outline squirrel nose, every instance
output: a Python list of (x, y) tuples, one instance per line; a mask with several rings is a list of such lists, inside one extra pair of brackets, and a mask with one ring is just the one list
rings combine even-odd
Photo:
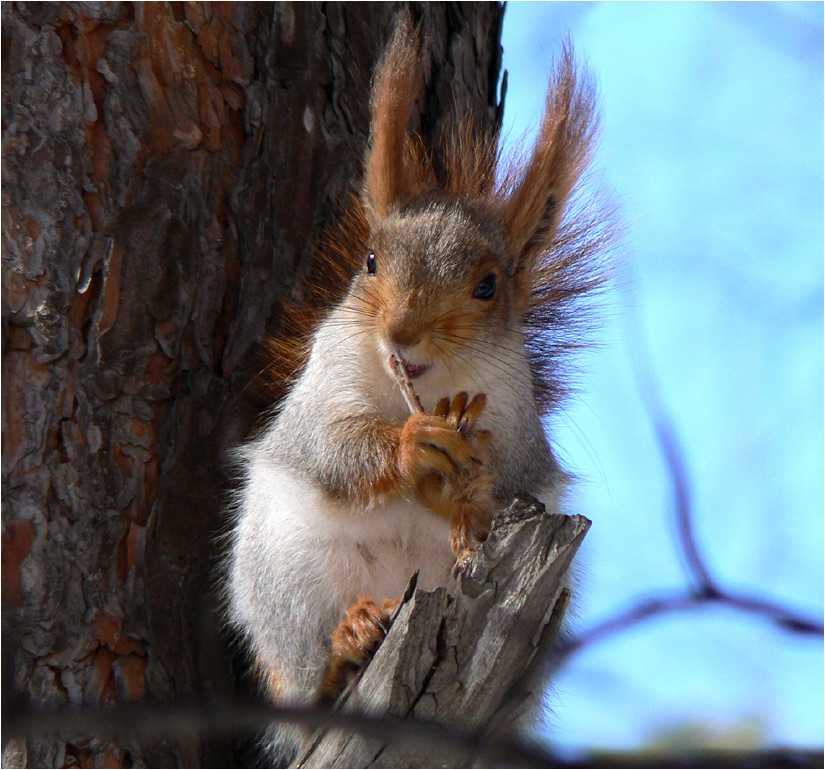
[(390, 323), (387, 329), (387, 336), (390, 344), (400, 349), (413, 347), (420, 341), (421, 337), (420, 331), (411, 324), (409, 320), (401, 319), (396, 319)]

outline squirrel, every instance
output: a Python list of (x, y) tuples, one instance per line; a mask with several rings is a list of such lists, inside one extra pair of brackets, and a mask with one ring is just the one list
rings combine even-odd
[[(597, 127), (594, 88), (576, 66), (568, 43), (549, 84), (543, 119), (530, 157), (508, 170), (501, 169), (497, 130), (485, 133), (457, 120), (437, 147), (429, 146), (407, 130), (423, 76), (420, 60), (421, 33), (408, 16), (401, 16), (374, 71), (370, 100), (370, 126), (361, 187), (328, 249), (327, 265), (315, 288), (327, 298), (336, 274), (342, 291), (307, 335), (273, 342), (275, 352), (296, 374), (278, 412), (270, 415), (257, 437), (238, 450), (243, 478), (236, 500), (226, 581), (229, 617), (249, 646), (267, 696), (277, 703), (299, 705), (332, 700), (385, 636), (393, 610), (414, 571), (422, 588), (454, 585), (456, 573), (487, 534), (493, 515), (520, 493), (535, 496), (553, 513), (570, 479), (554, 455), (541, 422), (565, 394), (560, 374), (579, 306), (577, 302), (603, 280), (595, 258), (603, 239), (585, 207), (571, 211), (577, 184), (590, 159)], [(281, 728), (273, 741), (297, 748), (305, 735), (299, 728)], [(300, 309), (291, 323), (305, 323)]]

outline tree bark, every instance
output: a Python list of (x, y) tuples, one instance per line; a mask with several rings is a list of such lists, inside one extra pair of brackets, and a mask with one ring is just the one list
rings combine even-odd
[[(279, 303), (311, 269), (314, 239), (344, 193), (356, 182), (366, 137), (368, 82), (396, 4), (145, 3), (4, 3), (3, 13), (3, 637), (15, 691), (39, 706), (223, 698), (239, 687), (230, 662), (216, 589), (230, 478), (226, 454), (249, 431), (259, 405), (246, 398), (258, 367), (256, 349), (265, 332), (279, 328)], [(426, 87), (419, 127), (427, 135), (454, 105), (488, 123), (496, 121), (502, 9), (498, 3), (432, 3), (414, 7), (423, 24)], [(233, 766), (241, 761), (234, 745), (182, 737), (158, 744), (87, 737), (30, 740), (15, 756), (30, 766)]]

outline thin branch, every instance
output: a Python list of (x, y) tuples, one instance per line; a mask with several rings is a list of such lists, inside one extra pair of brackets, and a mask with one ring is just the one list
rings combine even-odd
[(693, 527), (692, 502), (690, 492), (690, 482), (687, 465), (674, 423), (666, 406), (656, 379), (653, 374), (643, 332), (637, 314), (631, 311), (629, 315), (629, 336), (633, 371), (640, 393), (642, 404), (651, 422), (670, 477), (673, 497), (673, 511), (678, 537), (677, 542), (686, 563), (689, 575), (700, 590), (716, 590), (716, 584), (698, 548)]
[(646, 600), (626, 611), (618, 614), (601, 623), (596, 625), (584, 633), (561, 642), (558, 649), (559, 656), (566, 659), (584, 647), (591, 645), (602, 639), (631, 627), (658, 615), (673, 612), (692, 609), (704, 600), (692, 595), (676, 595)]
[(674, 422), (666, 406), (653, 373), (639, 319), (630, 304), (628, 336), (630, 340), (632, 367), (640, 393), (643, 406), (651, 422), (670, 477), (673, 496), (673, 511), (677, 533), (677, 544), (684, 558), (689, 578), (694, 586), (693, 591), (681, 595), (656, 597), (642, 602), (563, 644), (562, 656), (569, 655), (585, 646), (657, 615), (689, 609), (712, 602), (761, 616), (788, 631), (806, 635), (823, 636), (823, 624), (780, 604), (723, 590), (713, 576), (697, 544), (693, 524), (693, 515), (689, 474), (684, 454)]
[(802, 635), (822, 636), (825, 632), (822, 624), (796, 613), (781, 605), (749, 597), (733, 595), (720, 591), (707, 591), (656, 597), (645, 600), (625, 611), (616, 615), (575, 637), (565, 640), (559, 645), (558, 654), (563, 658), (569, 657), (584, 647), (594, 644), (604, 638), (627, 629), (659, 615), (688, 610), (713, 603), (724, 605), (745, 612), (758, 615), (787, 631)]
[(823, 623), (804, 616), (780, 604), (724, 591), (712, 576), (695, 539), (689, 475), (687, 465), (674, 422), (667, 409), (653, 374), (637, 313), (629, 314), (629, 332), (632, 366), (644, 408), (651, 422), (670, 477), (673, 496), (673, 510), (677, 533), (677, 543), (683, 555), (689, 578), (694, 586), (692, 591), (676, 595), (654, 597), (646, 600), (574, 637), (562, 642), (558, 651), (561, 659), (565, 659), (584, 647), (659, 615), (686, 610), (711, 603), (726, 605), (734, 609), (758, 615), (790, 632), (806, 635), (823, 636)]
[(670, 474), (673, 493), (674, 514), (678, 535), (678, 540), (689, 570), (697, 583), (704, 589), (715, 589), (716, 585), (704, 560), (698, 549), (693, 529), (692, 505), (690, 493), (690, 483), (683, 451), (677, 437), (675, 427), (666, 411), (662, 408), (660, 399), (652, 399), (648, 401), (642, 400), (652, 422)]
[(822, 623), (802, 616), (780, 604), (760, 599), (723, 592), (719, 592), (718, 596), (709, 598), (743, 611), (762, 615), (786, 630), (796, 634), (822, 636), (825, 631)]

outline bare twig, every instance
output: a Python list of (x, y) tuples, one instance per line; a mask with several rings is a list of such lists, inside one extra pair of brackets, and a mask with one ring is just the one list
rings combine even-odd
[(689, 576), (699, 590), (715, 590), (715, 583), (697, 545), (693, 529), (692, 502), (690, 492), (690, 481), (687, 466), (674, 423), (666, 406), (651, 368), (644, 339), (637, 316), (631, 312), (629, 320), (629, 332), (633, 354), (632, 367), (640, 392), (642, 404), (651, 422), (670, 477), (673, 496), (673, 512), (678, 536), (677, 545), (681, 550)]
[(567, 657), (584, 647), (658, 615), (687, 610), (711, 603), (726, 605), (733, 609), (758, 615), (788, 631), (804, 635), (823, 636), (823, 624), (780, 604), (727, 591), (714, 579), (697, 544), (693, 529), (693, 514), (687, 465), (674, 423), (665, 405), (651, 371), (638, 320), (632, 315), (631, 323), (632, 348), (634, 352), (633, 367), (641, 393), (644, 407), (651, 421), (670, 476), (673, 493), (673, 508), (678, 538), (677, 543), (684, 557), (689, 579), (693, 585), (692, 590), (681, 594), (660, 596), (647, 599), (561, 644), (559, 651), (560, 657)]
[(703, 591), (715, 590), (716, 584), (698, 548), (693, 530), (692, 503), (690, 493), (690, 483), (683, 451), (677, 438), (675, 428), (669, 416), (662, 407), (661, 401), (657, 399), (643, 400), (653, 425), (665, 462), (670, 474), (673, 493), (673, 507), (679, 542), (690, 574)]
[(414, 388), (411, 379), (404, 363), (393, 354), (390, 358), (390, 364), (398, 382), (402, 393), (412, 414), (419, 413), (424, 413), (424, 409), (419, 397)]

